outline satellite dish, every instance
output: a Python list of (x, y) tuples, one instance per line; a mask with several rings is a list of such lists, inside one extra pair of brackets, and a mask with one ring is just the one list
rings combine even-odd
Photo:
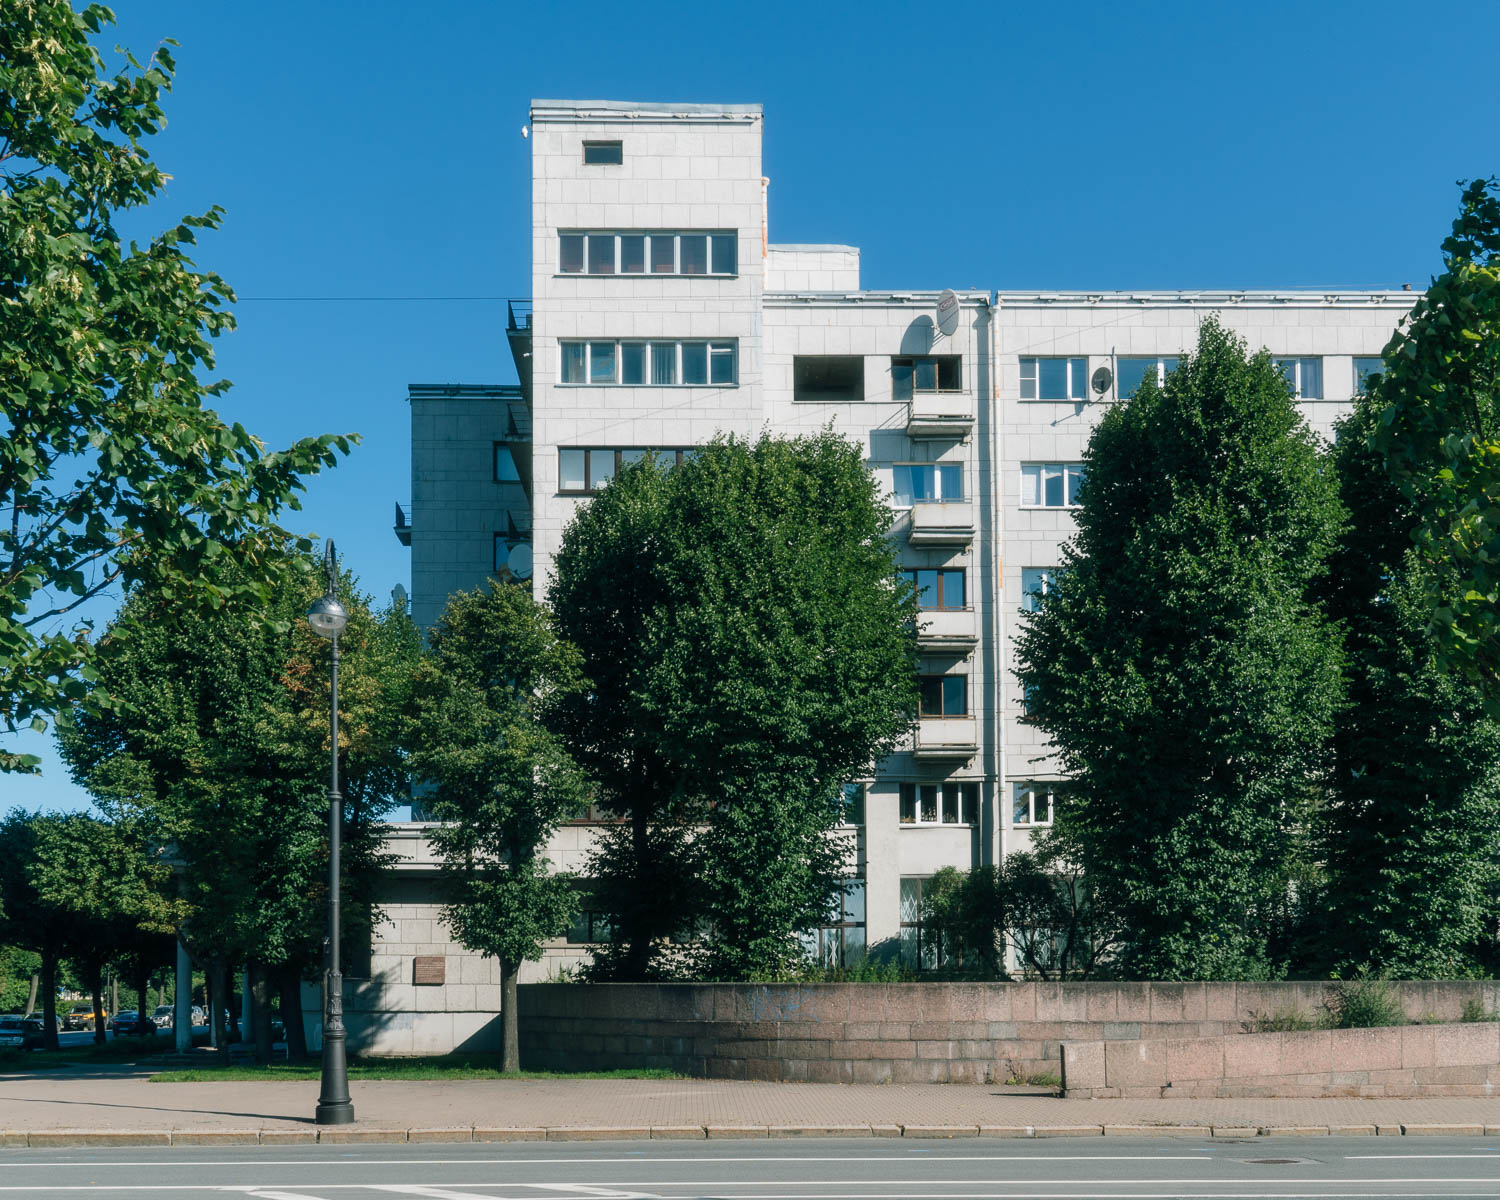
[(953, 290), (947, 289), (939, 295), (936, 311), (936, 322), (939, 333), (944, 336), (950, 336), (958, 326), (960, 311), (958, 298)]
[(1103, 396), (1108, 392), (1113, 382), (1113, 376), (1109, 367), (1101, 366), (1092, 373), (1091, 380), (1091, 387), (1096, 395)]
[(526, 579), (531, 576), (533, 568), (532, 546), (528, 543), (517, 543), (510, 551), (507, 557), (507, 568), (516, 579)]

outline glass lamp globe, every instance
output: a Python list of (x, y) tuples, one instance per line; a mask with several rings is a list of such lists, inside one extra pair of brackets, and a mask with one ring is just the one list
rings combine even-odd
[(307, 612), (307, 621), (316, 633), (330, 640), (337, 637), (347, 624), (348, 616), (347, 611), (335, 598), (325, 595), (314, 602)]

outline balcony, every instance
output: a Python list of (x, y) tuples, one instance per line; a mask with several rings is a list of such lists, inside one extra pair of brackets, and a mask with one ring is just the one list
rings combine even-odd
[(915, 392), (909, 402), (906, 432), (910, 438), (952, 440), (969, 436), (975, 422), (975, 395), (960, 392)]
[(521, 385), (524, 400), (529, 405), (531, 397), (532, 319), (532, 301), (526, 300), (507, 300), (507, 338)]
[(966, 546), (972, 543), (975, 535), (975, 508), (970, 502), (919, 502), (912, 505), (910, 512), (909, 544), (913, 546)]
[(395, 510), (394, 533), (401, 545), (409, 547), (411, 543), (411, 535), (412, 529), (402, 505), (396, 501)]
[(976, 717), (954, 717), (922, 718), (918, 721), (913, 752), (915, 759), (923, 760), (968, 759), (978, 752)]
[(977, 620), (975, 610), (967, 609), (923, 609), (918, 616), (919, 631), (918, 644), (920, 649), (927, 652), (969, 652), (977, 645)]

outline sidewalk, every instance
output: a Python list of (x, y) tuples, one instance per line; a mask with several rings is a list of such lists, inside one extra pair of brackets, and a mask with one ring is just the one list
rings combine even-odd
[(70, 1076), (64, 1072), (0, 1075), (0, 1147), (129, 1144), (269, 1144), (292, 1141), (469, 1141), (802, 1136), (1010, 1137), (1136, 1135), (1210, 1136), (1464, 1134), (1500, 1136), (1500, 1099), (1063, 1100), (1036, 1090), (979, 1085), (829, 1085), (695, 1080), (601, 1080), (352, 1082), (357, 1125), (320, 1129), (311, 1122), (319, 1088), (318, 1082), (147, 1083), (144, 1074)]

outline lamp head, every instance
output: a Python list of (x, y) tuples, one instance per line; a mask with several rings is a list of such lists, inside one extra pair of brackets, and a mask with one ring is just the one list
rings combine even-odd
[(347, 612), (337, 599), (328, 594), (316, 600), (308, 610), (307, 617), (308, 622), (315, 632), (328, 639), (336, 638), (346, 626), (348, 618)]

